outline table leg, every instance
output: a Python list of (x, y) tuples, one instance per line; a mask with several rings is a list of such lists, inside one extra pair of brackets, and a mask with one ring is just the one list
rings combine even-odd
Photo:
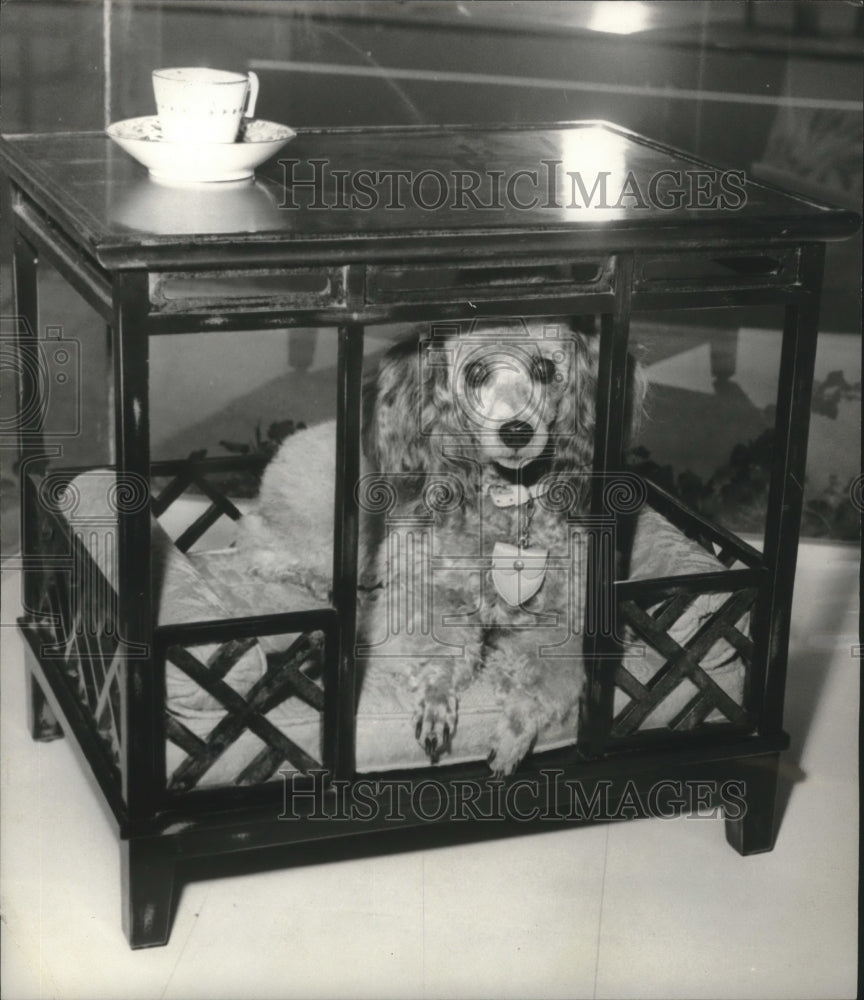
[(727, 841), (741, 856), (772, 851), (776, 837), (775, 816), (780, 755), (775, 753), (758, 757), (746, 762), (744, 801), (745, 805), (742, 815), (730, 817), (728, 808), (725, 822)]
[(122, 913), (123, 928), (132, 949), (165, 945), (169, 938), (174, 912), (174, 889), (176, 860), (171, 846), (165, 841), (158, 838), (143, 838), (121, 841)]
[(51, 741), (58, 738), (62, 738), (64, 734), (38, 682), (29, 668), (25, 667), (25, 675), (28, 729), (33, 739), (42, 742)]
[(756, 653), (750, 687), (757, 699), (764, 692), (762, 703), (754, 705), (762, 734), (781, 732), (791, 617), (791, 610), (804, 491), (810, 411), (819, 319), (819, 291), (821, 286), (824, 246), (804, 247), (801, 262), (801, 286), (808, 293), (804, 301), (786, 306), (773, 446), (773, 460), (763, 548), (769, 583), (763, 590), (754, 612), (754, 642)]
[(28, 489), (27, 472), (38, 473), (44, 467), (40, 458), (45, 452), (42, 428), (47, 403), (44, 379), (39, 376), (43, 369), (39, 342), (38, 253), (22, 236), (15, 234), (13, 264), (16, 315), (16, 346), (18, 375), (16, 424), (20, 485), (19, 499), (20, 547), (22, 562), (22, 595), (25, 614), (32, 614), (40, 607), (43, 579), (35, 563), (41, 550), (34, 492)]
[[(615, 311), (601, 315), (601, 339), (597, 391), (597, 408), (590, 512), (596, 526), (605, 525), (610, 515), (606, 500), (607, 476), (622, 468), (627, 429), (626, 424), (628, 355), (632, 290), (634, 278), (634, 259), (632, 254), (621, 254), (617, 261)], [(613, 607), (613, 581), (603, 570), (608, 571), (608, 561), (598, 558), (589, 577), (586, 592), (585, 630), (583, 648), (587, 673), (581, 730), (583, 742), (592, 756), (600, 756), (605, 749), (612, 717), (614, 690), (609, 667), (619, 649), (613, 621), (611, 628), (600, 611), (602, 605)]]
[(710, 341), (710, 364), (711, 376), (714, 381), (725, 382), (734, 377), (736, 372), (739, 337), (739, 330), (728, 330), (724, 329), (714, 333)]
[(358, 323), (339, 327), (339, 360), (338, 365), (335, 511), (334, 524), (334, 598), (340, 620), (338, 640), (334, 643), (328, 638), (327, 666), (329, 683), (335, 682), (335, 692), (328, 692), (325, 703), (324, 730), (325, 765), (337, 775), (345, 778), (354, 772), (356, 693), (355, 654), (358, 534), (358, 506), (355, 494), (360, 472), (361, 395), (364, 327)]

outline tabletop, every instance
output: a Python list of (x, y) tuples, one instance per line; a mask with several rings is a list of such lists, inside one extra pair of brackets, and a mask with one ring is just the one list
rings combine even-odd
[(101, 132), (13, 135), (0, 139), (0, 165), (32, 204), (102, 266), (109, 269), (222, 263), (228, 265), (274, 260), (289, 262), (487, 256), (512, 250), (619, 251), (643, 247), (770, 245), (841, 239), (857, 230), (857, 214), (818, 203), (751, 180), (744, 171), (720, 168), (606, 122), (571, 122), (528, 126), (421, 126), (303, 130), (257, 172), (253, 182), (180, 188), (153, 182), (145, 169)]

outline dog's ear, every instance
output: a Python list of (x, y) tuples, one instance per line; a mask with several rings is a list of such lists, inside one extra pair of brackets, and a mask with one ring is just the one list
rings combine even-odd
[(420, 408), (420, 382), (418, 368), (419, 360), (416, 342), (405, 340), (394, 344), (380, 360), (376, 370), (367, 378), (364, 389), (363, 448), (368, 459), (376, 470), (384, 472), (406, 471), (412, 460), (419, 431), (417, 420)]
[(600, 337), (574, 331), (571, 341), (573, 345), (569, 384), (561, 397), (552, 430), (554, 436), (555, 454), (553, 465), (557, 471), (590, 473), (593, 465), (593, 447), (596, 419), (597, 380)]
[[(570, 390), (564, 394), (555, 420), (556, 448), (555, 467), (561, 471), (577, 471), (590, 472), (593, 467), (593, 454), (596, 418), (600, 341), (599, 334), (575, 332), (573, 336), (574, 350)], [(647, 381), (643, 367), (632, 354), (628, 354), (626, 375), (625, 424), (627, 431), (627, 445), (633, 441), (641, 425), (645, 404)]]
[(416, 333), (393, 345), (382, 358), (377, 369), (364, 386), (363, 446), (366, 456), (375, 469), (381, 472), (429, 472), (436, 466), (436, 427), (438, 423), (440, 402), (446, 395), (447, 367), (429, 363), (427, 342)]

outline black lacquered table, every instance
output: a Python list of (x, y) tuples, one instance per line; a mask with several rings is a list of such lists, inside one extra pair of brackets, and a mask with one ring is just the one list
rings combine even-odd
[[(360, 395), (365, 330), (373, 323), (463, 321), (486, 316), (601, 316), (601, 346), (592, 513), (608, 515), (603, 483), (624, 467), (626, 372), (630, 318), (635, 311), (775, 305), (783, 309), (773, 468), (761, 551), (649, 482), (648, 499), (658, 511), (713, 550), (729, 570), (725, 580), (600, 581), (619, 604), (718, 590), (750, 614), (750, 633), (735, 640), (748, 669), (742, 700), (720, 725), (702, 725), (715, 703), (709, 683), (663, 732), (628, 729), (612, 716), (613, 688), (624, 684), (643, 719), (659, 696), (622, 675), (607, 637), (586, 635), (589, 681), (579, 745), (526, 761), (516, 779), (525, 782), (554, 770), (589, 791), (603, 785), (617, 802), (631, 788), (650, 790), (658, 781), (741, 780), (747, 809), (727, 814), (727, 838), (742, 854), (772, 848), (778, 759), (788, 743), (782, 722), (791, 603), (801, 509), (824, 245), (854, 233), (859, 217), (758, 184), (606, 123), (577, 122), (526, 127), (423, 127), (303, 131), (246, 184), (190, 190), (162, 186), (100, 132), (7, 136), (0, 147), (11, 202), (20, 405), (15, 433), (21, 460), (23, 593), (31, 728), (35, 738), (69, 735), (121, 839), (124, 876), (124, 926), (133, 947), (164, 943), (170, 934), (173, 875), (178, 859), (393, 828), (383, 809), (370, 820), (278, 822), (284, 788), (267, 779), (295, 751), (267, 730), (259, 705), (237, 704), (214, 683), (238, 729), (248, 725), (273, 741), (241, 782), (218, 789), (172, 788), (166, 783), (165, 740), (186, 741), (189, 755), (215, 753), (173, 730), (165, 711), (165, 661), (170, 650), (207, 642), (231, 649), (262, 636), (320, 631), (327, 637), (324, 692), (307, 694), (323, 717), (322, 775), (355, 781), (355, 673)], [(334, 327), (338, 338), (336, 488), (332, 601), (324, 607), (176, 625), (154, 625), (150, 512), (162, 513), (193, 481), (212, 504), (184, 536), (187, 548), (220, 516), (237, 517), (237, 509), (209, 484), (208, 475), (231, 468), (234, 458), (151, 461), (149, 338), (234, 330), (254, 353), (259, 330)], [(116, 578), (88, 630), (64, 617), (63, 602), (92, 600), (79, 580), (61, 581), (84, 557), (63, 534), (56, 486), (82, 471), (63, 467), (64, 444), (44, 422), (46, 335), (40, 328), (37, 260), (48, 261), (104, 320), (113, 422), (112, 470), (117, 489)], [(462, 764), (434, 771), (437, 782), (487, 781), (483, 767)], [(419, 799), (398, 822), (404, 827), (430, 825)], [(670, 663), (699, 681), (704, 675), (671, 646)], [(188, 371), (194, 377), (197, 348), (188, 346)], [(430, 772), (404, 778), (415, 789)], [(154, 478), (169, 484), (149, 494)]]

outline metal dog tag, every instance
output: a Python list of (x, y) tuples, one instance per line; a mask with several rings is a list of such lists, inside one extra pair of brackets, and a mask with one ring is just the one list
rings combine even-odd
[(538, 592), (544, 582), (549, 550), (537, 548), (521, 548), (507, 543), (495, 542), (492, 554), (492, 581), (498, 593), (509, 605), (516, 607), (525, 603)]

